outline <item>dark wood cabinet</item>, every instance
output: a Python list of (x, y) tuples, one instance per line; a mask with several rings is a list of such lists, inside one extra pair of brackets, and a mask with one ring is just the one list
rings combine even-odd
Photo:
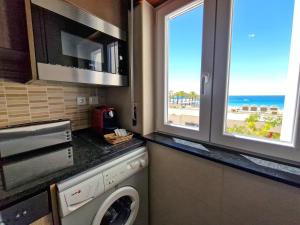
[(7, 48), (22, 51), (28, 51), (27, 36), (26, 22), (25, 11), (25, 5), (24, 0), (0, 0), (0, 30), (1, 28), (0, 37), (0, 48)]
[(24, 82), (28, 81), (30, 76), (30, 65), (29, 54), (30, 53), (17, 50), (5, 48), (0, 48), (0, 79), (4, 79), (9, 81)]
[(25, 11), (25, 5), (24, 0), (0, 0), (0, 77), (8, 80), (26, 82), (30, 74), (29, 54), (27, 36), (26, 20)]

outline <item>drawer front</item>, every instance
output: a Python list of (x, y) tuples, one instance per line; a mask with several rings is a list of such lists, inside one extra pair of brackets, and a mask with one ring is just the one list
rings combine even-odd
[(50, 214), (47, 215), (37, 220), (30, 224), (31, 225), (53, 225), (52, 216), (51, 212)]
[(11, 225), (26, 225), (31, 223), (49, 214), (50, 213), (48, 197), (48, 192), (46, 191), (27, 199), (12, 206), (1, 211), (0, 212), (0, 224)]

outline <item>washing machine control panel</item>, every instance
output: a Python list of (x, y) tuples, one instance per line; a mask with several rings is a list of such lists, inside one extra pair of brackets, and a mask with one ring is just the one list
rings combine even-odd
[(119, 164), (103, 172), (105, 191), (115, 186), (121, 182), (128, 178), (134, 174), (148, 166), (148, 156), (147, 152), (142, 154), (134, 158)]

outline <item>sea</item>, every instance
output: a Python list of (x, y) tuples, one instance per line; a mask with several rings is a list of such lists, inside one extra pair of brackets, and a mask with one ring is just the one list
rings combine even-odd
[[(272, 96), (271, 95), (265, 96), (255, 95), (257, 96), (246, 95), (248, 96), (229, 96), (229, 102), (228, 106), (231, 107), (239, 107), (247, 105), (250, 106), (256, 106), (260, 107), (261, 106), (265, 106), (269, 107), (271, 106), (275, 106), (282, 110), (283, 110), (285, 100), (285, 96), (280, 95), (276, 95)], [(179, 103), (183, 104), (187, 104), (192, 101), (189, 100), (191, 99), (184, 99), (186, 98), (179, 97)], [(192, 104), (197, 105), (199, 105), (199, 99), (194, 99), (196, 100), (193, 100)], [(174, 98), (169, 100), (172, 103), (176, 103), (178, 98)]]
[(228, 102), (230, 107), (240, 107), (245, 105), (252, 106), (252, 105), (259, 106), (265, 106), (269, 107), (271, 106), (275, 106), (281, 109), (282, 110), (284, 106), (285, 96), (277, 95), (273, 96), (229, 96)]

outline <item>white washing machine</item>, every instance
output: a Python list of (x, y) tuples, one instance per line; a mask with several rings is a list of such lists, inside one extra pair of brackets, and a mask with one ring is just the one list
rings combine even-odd
[(148, 155), (145, 147), (141, 147), (125, 155), (115, 159), (102, 165), (70, 178), (57, 184), (61, 223), (63, 225), (148, 225)]

